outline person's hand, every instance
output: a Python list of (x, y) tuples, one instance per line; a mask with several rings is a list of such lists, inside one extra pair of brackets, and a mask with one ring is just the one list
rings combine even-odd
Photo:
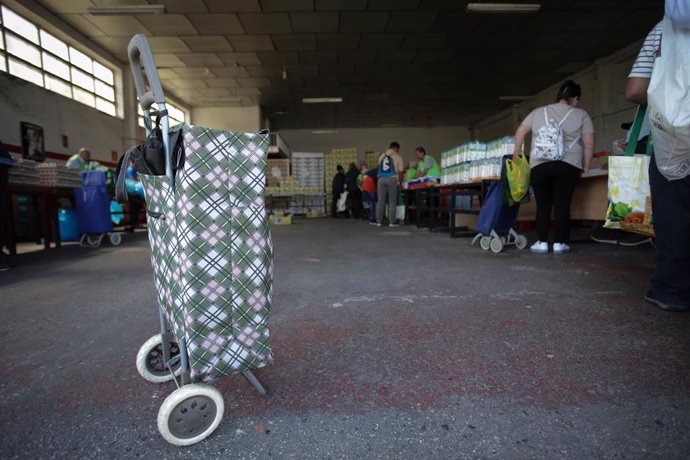
[(517, 150), (515, 150), (512, 156), (512, 159), (515, 160), (516, 160), (519, 155), (519, 151)]

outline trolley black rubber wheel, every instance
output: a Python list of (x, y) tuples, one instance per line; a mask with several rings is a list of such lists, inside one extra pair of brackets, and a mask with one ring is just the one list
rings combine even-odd
[(87, 234), (86, 238), (86, 242), (91, 246), (95, 248), (100, 246), (101, 243), (103, 238), (103, 235), (93, 234)]
[[(141, 347), (137, 355), (136, 362), (137, 369), (140, 375), (146, 380), (155, 383), (162, 383), (172, 380), (173, 376), (167, 368), (164, 361), (161, 334), (156, 334), (144, 343)], [(177, 356), (180, 352), (179, 345), (175, 342), (170, 342), (170, 348), (171, 358)], [(179, 361), (173, 368), (174, 375), (179, 376), (181, 370)]]
[(179, 446), (187, 446), (198, 442), (209, 436), (218, 426), (223, 417), (224, 403), (221, 393), (215, 388), (205, 384), (196, 383), (187, 385), (177, 389), (167, 397), (159, 410), (157, 422), (159, 432), (169, 443)]

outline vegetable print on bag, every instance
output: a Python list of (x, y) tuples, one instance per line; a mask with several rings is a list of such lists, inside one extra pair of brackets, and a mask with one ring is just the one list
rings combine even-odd
[(224, 375), (265, 366), (272, 361), (269, 331), (267, 326), (272, 296), (272, 245), (263, 199), (266, 164), (267, 135), (237, 133), (183, 125), (184, 144), (186, 159), (183, 169), (178, 172), (174, 197), (160, 191), (160, 177), (144, 176), (148, 208), (153, 210), (154, 198), (166, 202), (160, 209), (174, 209), (173, 218), (163, 223), (151, 218), (153, 232), (150, 237), (159, 299), (176, 335), (184, 337), (187, 343), (193, 379), (209, 381)]

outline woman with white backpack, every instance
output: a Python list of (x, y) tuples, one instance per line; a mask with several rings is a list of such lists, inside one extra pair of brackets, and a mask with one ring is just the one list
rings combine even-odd
[(531, 184), (535, 194), (537, 208), (536, 219), (538, 239), (530, 248), (531, 252), (544, 254), (549, 252), (548, 231), (553, 209), (555, 224), (553, 252), (558, 254), (570, 251), (570, 205), (575, 186), (582, 172), (588, 170), (594, 152), (594, 131), (591, 119), (585, 110), (578, 107), (581, 94), (581, 86), (570, 80), (563, 83), (558, 92), (556, 103), (534, 109), (524, 120), (515, 132), (515, 145), (514, 158), (521, 153), (525, 137), (528, 133), (533, 132), (530, 154)]

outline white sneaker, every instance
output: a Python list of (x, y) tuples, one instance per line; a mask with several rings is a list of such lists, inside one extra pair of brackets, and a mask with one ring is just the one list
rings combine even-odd
[(530, 247), (530, 251), (534, 253), (545, 254), (549, 252), (548, 243), (546, 242), (537, 241)]
[(375, 223), (375, 226), (378, 227), (382, 227), (382, 224), (380, 223)]
[(389, 227), (398, 227), (401, 225), (397, 223), (391, 223), (390, 222)]
[(570, 251), (570, 246), (564, 243), (557, 243), (557, 242), (553, 244), (553, 250), (554, 254), (559, 254), (566, 253)]

